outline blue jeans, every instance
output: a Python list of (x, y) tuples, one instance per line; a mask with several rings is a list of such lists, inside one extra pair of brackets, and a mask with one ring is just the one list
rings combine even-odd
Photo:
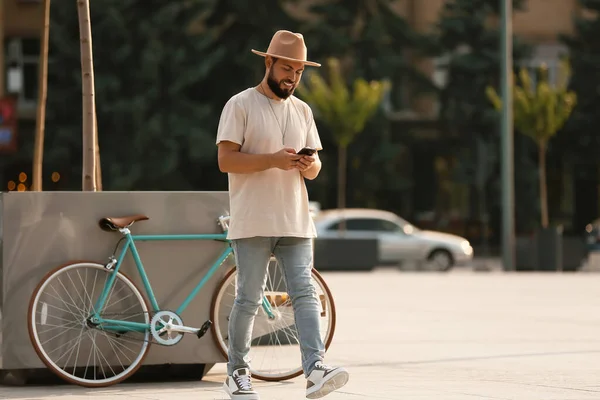
[(323, 360), (325, 351), (324, 344), (321, 337), (319, 324), (320, 308), (315, 289), (311, 283), (311, 273), (313, 257), (312, 239), (288, 237), (254, 237), (233, 240), (232, 244), (238, 268), (237, 293), (230, 316), (228, 328), (229, 345), (227, 370), (230, 376), (235, 369), (242, 367), (249, 367), (248, 355), (250, 348), (254, 319), (262, 302), (267, 276), (267, 269), (271, 255), (275, 256), (283, 273), (289, 296), (291, 297), (299, 340), (303, 372), (307, 378), (316, 362)]

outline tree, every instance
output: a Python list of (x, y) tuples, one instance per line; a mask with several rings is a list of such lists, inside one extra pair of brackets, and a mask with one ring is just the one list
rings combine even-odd
[(96, 148), (97, 138), (96, 122), (95, 111), (94, 74), (92, 37), (90, 15), (90, 9), (89, 0), (77, 0), (79, 20), (80, 36), (81, 60), (82, 89), (83, 99), (83, 127), (82, 131), (83, 145), (83, 156), (82, 191), (97, 191), (96, 178), (96, 166), (97, 152)]
[[(487, 101), (485, 91), (488, 85), (499, 86), (501, 58), (499, 20), (501, 0), (451, 0), (446, 2), (441, 10), (435, 33), (438, 49), (437, 68), (445, 78), (440, 83), (440, 107), (439, 120), (446, 137), (453, 140), (462, 153), (458, 160), (457, 179), (470, 185), (470, 219), (480, 224), (480, 238), (485, 246), (488, 238), (486, 234), (489, 210), (498, 207), (499, 196), (493, 193), (494, 184), (499, 180), (499, 158), (495, 155), (500, 153), (499, 138), (499, 119), (491, 104)], [(527, 206), (528, 195), (519, 188), (530, 186), (524, 173), (516, 176), (516, 190), (518, 212)], [(513, 40), (513, 57), (515, 66), (527, 58), (531, 49), (515, 36)], [(512, 0), (515, 13), (524, 10), (525, 0)], [(515, 163), (522, 167), (522, 160), (516, 158)], [(456, 149), (449, 149), (452, 153), (456, 153)]]
[[(339, 59), (346, 84), (350, 84), (359, 77), (368, 80), (385, 80), (389, 82), (389, 87), (382, 105), (367, 123), (364, 130), (366, 134), (358, 136), (347, 152), (348, 170), (347, 204), (393, 210), (399, 212), (402, 207), (398, 197), (407, 197), (412, 177), (402, 178), (399, 174), (406, 170), (406, 137), (392, 130), (388, 112), (398, 110), (406, 111), (422, 96), (435, 96), (437, 91), (429, 78), (417, 68), (419, 57), (432, 55), (436, 44), (427, 35), (416, 32), (408, 21), (397, 9), (401, 2), (386, 0), (334, 0), (316, 3), (308, 9), (312, 18), (303, 18), (304, 13), (295, 14), (300, 25), (298, 29), (306, 36), (309, 55), (312, 59), (324, 60), (331, 56)], [(312, 191), (326, 207), (334, 207), (336, 203), (335, 195), (330, 196), (330, 188), (336, 180), (335, 171), (325, 168), (321, 173), (321, 179), (308, 183), (314, 187)], [(336, 141), (326, 124), (320, 129), (323, 146), (336, 146)], [(336, 162), (336, 155), (323, 152), (322, 157), (326, 164)]]
[[(437, 41), (440, 53), (439, 68), (445, 72), (447, 83), (442, 87), (440, 117), (450, 131), (456, 134), (462, 132), (469, 137), (473, 135), (489, 135), (496, 122), (496, 116), (489, 104), (485, 100), (485, 88), (492, 83), (495, 87), (499, 82), (500, 70), (500, 34), (498, 26), (500, 0), (452, 0), (445, 3), (440, 14), (440, 19), (437, 25)], [(513, 37), (513, 56), (516, 66), (529, 54), (530, 49), (520, 41), (518, 37)], [(513, 0), (513, 10), (519, 11), (523, 10), (525, 0)]]
[[(278, 30), (283, 29), (295, 31), (299, 23), (292, 19), (284, 7), (291, 1), (271, 0), (263, 0), (259, 2), (249, 2), (245, 0), (205, 0), (203, 13), (202, 24), (206, 30), (206, 36), (211, 38), (204, 51), (203, 58), (210, 75), (215, 78), (200, 82), (202, 89), (199, 93), (204, 101), (209, 101), (216, 106), (219, 112), (230, 96), (250, 86), (256, 85), (263, 77), (265, 68), (264, 59), (252, 53), (250, 49), (266, 50), (273, 35)], [(214, 127), (216, 128), (217, 118)]]
[[(296, 29), (293, 20), (289, 23), (279, 1), (269, 0), (255, 4), (237, 0), (191, 0), (172, 2), (156, 0), (103, 0), (101, 7), (92, 7), (90, 11), (93, 22), (95, 87), (98, 129), (101, 133), (104, 188), (108, 190), (227, 190), (227, 176), (218, 170), (215, 141), (218, 116), (229, 96), (259, 81), (264, 73), (264, 59), (251, 53), (250, 48), (265, 49), (277, 28)], [(81, 75), (72, 71), (79, 71), (80, 57), (76, 40), (78, 21), (73, 8), (54, 2), (53, 6), (50, 48), (48, 128), (53, 134), (46, 151), (49, 165), (61, 172), (65, 187), (67, 175), (77, 180), (82, 170), (71, 166), (80, 164), (76, 152), (81, 148), (81, 121), (75, 109), (82, 96), (76, 85), (81, 84)]]
[(598, 94), (597, 89), (600, 85), (600, 76), (597, 69), (600, 64), (600, 43), (597, 39), (600, 34), (600, 2), (596, 0), (577, 0), (578, 11), (573, 17), (573, 34), (559, 35), (559, 40), (567, 46), (568, 52), (573, 74), (568, 87), (577, 94), (577, 104), (563, 129), (557, 133), (553, 148), (560, 149), (560, 154), (555, 154), (551, 149), (548, 155), (559, 159), (573, 171), (572, 177), (574, 184), (576, 204), (574, 208), (573, 228), (578, 232), (582, 229), (591, 221), (597, 218), (597, 205), (599, 197), (596, 191), (590, 191), (589, 187), (598, 184), (600, 165), (598, 157), (600, 150), (600, 135), (598, 135), (598, 126), (600, 126), (600, 115), (598, 111)]
[(368, 82), (360, 77), (354, 81), (352, 91), (350, 91), (341, 72), (339, 59), (331, 58), (327, 62), (329, 69), (329, 83), (319, 74), (315, 72), (309, 74), (307, 81), (298, 87), (298, 93), (310, 104), (316, 109), (315, 116), (329, 126), (337, 143), (338, 149), (338, 208), (345, 208), (346, 188), (346, 162), (347, 148), (357, 134), (363, 130), (366, 123), (379, 106), (388, 87), (388, 82), (374, 81)]
[[(570, 75), (570, 68), (567, 62), (561, 63), (560, 75), (555, 86), (548, 81), (548, 74), (547, 67), (543, 64), (539, 69), (536, 84), (526, 68), (521, 68), (519, 74), (520, 86), (513, 77), (514, 124), (518, 131), (534, 140), (538, 148), (538, 162), (540, 197), (541, 223), (543, 228), (547, 228), (549, 223), (547, 199), (546, 164), (546, 151), (548, 142), (563, 126), (569, 117), (576, 103), (576, 96), (574, 92), (567, 89), (568, 82)], [(497, 110), (502, 110), (502, 101), (493, 87), (488, 87), (486, 93), (492, 103)]]
[[(225, 78), (218, 75), (210, 76), (214, 62), (206, 51), (207, 45), (213, 41), (213, 36), (191, 29), (204, 7), (203, 1), (171, 2), (156, 1), (150, 6), (146, 0), (104, 0), (101, 7), (92, 7), (90, 11), (93, 22), (95, 87), (98, 130), (102, 131), (102, 179), (106, 190), (216, 190), (216, 180), (222, 175), (212, 157), (216, 150), (210, 124), (218, 111), (209, 101), (203, 102), (199, 97), (211, 97), (204, 91), (206, 81), (227, 82)], [(53, 34), (50, 41), (49, 96), (48, 113), (48, 125), (53, 134), (47, 150), (48, 161), (64, 178), (76, 180), (81, 172), (77, 151), (82, 148), (80, 116), (76, 115), (82, 92), (77, 86), (81, 84), (79, 47), (77, 43), (78, 16), (75, 9), (54, 1), (51, 27)], [(74, 183), (65, 181), (70, 189)]]
[(418, 71), (410, 59), (422, 55), (431, 55), (435, 48), (433, 41), (426, 35), (421, 35), (414, 31), (406, 19), (395, 10), (394, 6), (397, 2), (393, 0), (337, 0), (315, 5), (309, 9), (316, 17), (308, 21), (302, 21), (301, 29), (310, 44), (309, 52), (314, 59), (333, 57), (339, 59), (348, 82), (360, 77), (370, 81), (384, 79), (390, 82), (390, 100), (396, 108), (406, 107), (403, 91), (409, 83), (414, 90), (413, 95), (421, 91), (426, 92), (435, 91), (428, 77)]
[(47, 90), (48, 47), (48, 42), (50, 22), (50, 0), (43, 0), (43, 7), (44, 12), (43, 17), (43, 22), (42, 36), (40, 46), (40, 54), (38, 80), (39, 80), (36, 119), (36, 125), (33, 162), (32, 171), (32, 185), (31, 190), (36, 191), (41, 191), (43, 186), (42, 181), (42, 170), (44, 146), (44, 137)]
[(600, 145), (600, 135), (596, 132), (600, 124), (600, 116), (597, 111), (598, 94), (596, 89), (600, 83), (600, 76), (597, 72), (597, 67), (600, 63), (600, 42), (596, 39), (600, 33), (600, 0), (578, 0), (578, 5), (581, 9), (581, 14), (587, 14), (587, 16), (580, 15), (574, 18), (574, 35), (559, 35), (559, 39), (568, 46), (569, 58), (573, 74), (569, 86), (577, 95), (577, 104), (572, 116), (566, 125), (564, 131), (566, 138), (572, 139), (563, 143), (580, 159), (584, 158), (596, 160)]

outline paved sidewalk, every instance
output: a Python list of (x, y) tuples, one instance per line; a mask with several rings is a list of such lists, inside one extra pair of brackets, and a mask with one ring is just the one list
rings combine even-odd
[[(520, 400), (600, 400), (600, 274), (588, 273), (556, 274), (519, 274), (515, 273), (456, 271), (447, 274), (399, 272), (395, 270), (382, 270), (369, 273), (323, 273), (334, 294), (338, 310), (338, 323), (334, 340), (326, 362), (347, 366), (351, 379), (345, 387), (324, 399), (390, 399), (443, 400), (501, 399)], [(200, 400), (227, 399), (220, 388), (224, 378), (224, 364), (219, 364), (201, 381), (150, 383), (124, 383), (110, 388), (91, 390), (69, 385), (14, 387), (0, 386), (0, 398), (5, 399), (129, 399), (155, 399)], [(303, 399), (305, 381), (301, 377), (291, 381), (278, 383), (255, 382), (262, 399), (277, 400)]]

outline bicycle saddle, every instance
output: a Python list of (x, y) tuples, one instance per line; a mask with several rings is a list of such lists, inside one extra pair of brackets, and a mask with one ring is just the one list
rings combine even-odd
[(147, 220), (150, 218), (144, 215), (139, 214), (135, 215), (120, 217), (105, 217), (99, 220), (99, 225), (102, 230), (107, 231), (112, 231), (127, 227), (137, 221)]

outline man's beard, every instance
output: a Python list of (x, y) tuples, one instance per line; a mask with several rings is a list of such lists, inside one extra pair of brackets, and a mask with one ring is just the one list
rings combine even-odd
[(278, 82), (274, 79), (273, 71), (271, 70), (267, 79), (267, 83), (271, 91), (278, 97), (282, 99), (286, 99), (294, 93), (295, 86), (293, 86), (289, 89), (280, 87), (283, 82), (292, 82), (288, 80), (282, 80)]

